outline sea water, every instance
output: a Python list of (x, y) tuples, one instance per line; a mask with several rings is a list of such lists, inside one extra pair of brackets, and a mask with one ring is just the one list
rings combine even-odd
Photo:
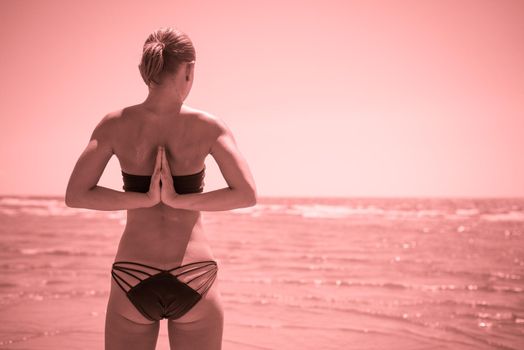
[[(524, 199), (302, 198), (261, 198), (256, 206), (228, 211), (202, 213), (207, 236), (219, 265), (218, 281), (224, 305), (225, 316), (223, 349), (524, 349)], [(103, 349), (105, 312), (110, 284), (110, 269), (125, 222), (126, 211), (100, 211), (67, 208), (62, 198), (0, 196), (0, 349)], [(168, 349), (167, 332), (163, 322), (157, 349)]]

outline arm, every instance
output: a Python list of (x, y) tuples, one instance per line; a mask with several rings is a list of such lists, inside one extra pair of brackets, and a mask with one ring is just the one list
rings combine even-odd
[(110, 210), (121, 210), (138, 208), (152, 206), (152, 201), (147, 193), (129, 192), (117, 191), (106, 187), (98, 186), (97, 184), (108, 162), (113, 154), (110, 138), (112, 121), (108, 115), (101, 120), (92, 133), (90, 140), (86, 148), (80, 156), (74, 168), (69, 180), (65, 196), (65, 202), (68, 207), (93, 209), (109, 211)]
[(174, 208), (204, 211), (221, 211), (244, 207), (254, 206), (257, 200), (256, 187), (254, 180), (247, 163), (237, 146), (235, 139), (231, 131), (224, 122), (216, 120), (219, 127), (219, 135), (210, 150), (210, 154), (214, 157), (228, 185), (228, 187), (203, 193), (178, 194), (174, 193), (166, 199), (164, 203)]

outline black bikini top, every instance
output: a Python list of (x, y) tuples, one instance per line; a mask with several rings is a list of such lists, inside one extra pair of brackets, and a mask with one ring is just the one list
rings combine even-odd
[[(203, 168), (199, 173), (184, 175), (173, 175), (173, 181), (176, 193), (181, 194), (203, 192), (205, 172), (205, 164)], [(123, 187), (124, 191), (140, 192), (145, 193), (149, 191), (151, 175), (136, 175), (127, 173), (122, 170), (122, 174), (124, 185)]]

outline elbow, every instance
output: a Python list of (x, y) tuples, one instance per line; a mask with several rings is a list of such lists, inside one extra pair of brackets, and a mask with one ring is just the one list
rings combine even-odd
[(251, 207), (256, 205), (257, 201), (257, 196), (256, 191), (255, 191), (251, 189), (242, 189), (244, 190), (236, 189), (236, 190), (230, 187), (228, 188), (234, 193), (236, 198), (235, 201), (236, 202), (235, 206), (236, 208)]
[(90, 201), (86, 198), (90, 191), (97, 186), (95, 186), (87, 190), (81, 189), (73, 189), (67, 188), (65, 196), (65, 203), (67, 207), (76, 208), (86, 208), (86, 206)]
[(74, 193), (70, 191), (67, 191), (65, 195), (65, 203), (67, 207), (74, 208), (80, 208), (81, 206), (78, 199), (80, 197)]
[(66, 206), (71, 208), (75, 208), (77, 207), (73, 196), (68, 191), (65, 196), (65, 202)]
[(257, 203), (257, 194), (255, 190), (253, 190), (244, 196), (245, 200), (244, 203), (244, 207), (251, 207), (256, 205)]

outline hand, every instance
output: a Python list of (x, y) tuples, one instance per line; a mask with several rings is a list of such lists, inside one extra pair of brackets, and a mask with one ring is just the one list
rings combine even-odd
[(149, 190), (147, 193), (151, 206), (158, 204), (161, 200), (161, 192), (160, 181), (161, 177), (162, 159), (162, 152), (163, 147), (158, 145), (158, 149), (156, 157), (156, 161), (154, 171), (151, 177), (151, 180)]
[(161, 168), (160, 177), (162, 184), (160, 192), (161, 201), (166, 204), (175, 198), (177, 194), (174, 188), (174, 185), (169, 163), (168, 163), (166, 154), (165, 147), (162, 147), (162, 164)]

